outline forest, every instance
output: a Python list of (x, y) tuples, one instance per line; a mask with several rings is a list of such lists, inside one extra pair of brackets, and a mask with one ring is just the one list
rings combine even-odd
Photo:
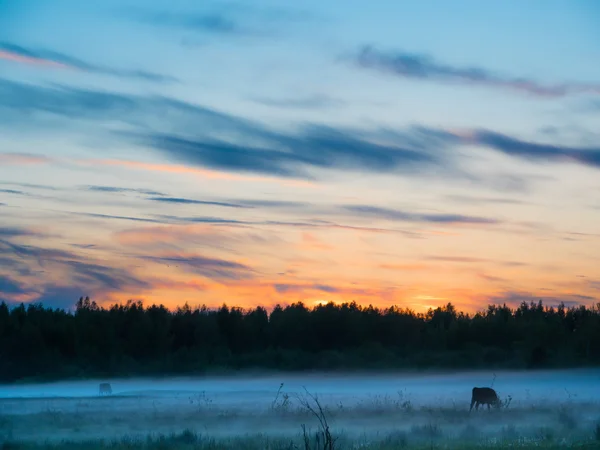
[(300, 371), (413, 369), (418, 370), (495, 368), (510, 369), (562, 368), (600, 365), (600, 304), (593, 306), (549, 307), (540, 302), (524, 303), (515, 308), (504, 305), (489, 305), (486, 309), (474, 314), (460, 312), (451, 304), (421, 313), (395, 307), (386, 308), (364, 307), (354, 303), (321, 305), (310, 308), (301, 303), (275, 307), (270, 313), (262, 307), (246, 310), (225, 305), (217, 309), (180, 307), (172, 311), (163, 306), (144, 306), (140, 300), (104, 307), (87, 298), (80, 298), (72, 311), (48, 308), (40, 304), (0, 305), (0, 381), (7, 382), (93, 377), (171, 375), (195, 375), (244, 369), (249, 370)]

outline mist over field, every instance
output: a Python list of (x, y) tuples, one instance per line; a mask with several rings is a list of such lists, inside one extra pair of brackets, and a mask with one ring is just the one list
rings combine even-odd
[[(25, 442), (84, 441), (94, 439), (142, 438), (149, 435), (190, 432), (218, 439), (249, 438), (253, 437), (296, 440), (300, 438), (302, 423), (314, 433), (319, 427), (317, 419), (301, 402), (313, 394), (324, 409), (333, 435), (357, 443), (371, 444), (399, 440), (406, 443), (486, 441), (524, 439), (538, 442), (550, 439), (566, 442), (570, 439), (593, 439), (595, 427), (600, 419), (600, 370), (577, 370), (522, 372), (403, 373), (393, 374), (273, 374), (194, 378), (153, 378), (68, 381), (39, 384), (0, 385), (1, 438)], [(472, 388), (493, 385), (503, 404), (500, 409), (482, 407), (469, 413)], [(111, 382), (112, 395), (100, 396), (98, 390), (100, 382)]]

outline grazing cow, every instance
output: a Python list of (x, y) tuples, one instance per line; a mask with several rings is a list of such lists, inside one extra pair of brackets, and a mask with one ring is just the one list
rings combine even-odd
[(99, 386), (99, 395), (108, 395), (112, 394), (112, 389), (110, 383), (100, 383)]
[(472, 390), (472, 397), (471, 401), (470, 412), (475, 404), (477, 411), (480, 404), (487, 404), (489, 410), (491, 405), (500, 406), (500, 400), (497, 394), (494, 389), (486, 387), (481, 388), (475, 387)]

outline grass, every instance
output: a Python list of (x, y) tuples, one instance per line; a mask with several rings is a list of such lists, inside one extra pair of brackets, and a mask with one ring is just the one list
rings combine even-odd
[[(126, 436), (120, 439), (108, 440), (101, 439), (80, 441), (68, 440), (51, 443), (4, 441), (0, 446), (0, 450), (156, 450), (221, 450), (229, 449), (252, 450), (301, 450), (305, 448), (301, 438), (275, 438), (259, 434), (246, 436), (223, 438), (217, 438), (195, 433), (189, 429), (178, 433), (149, 435), (143, 438)], [(600, 442), (593, 439), (574, 442), (551, 441), (540, 439), (520, 439), (506, 440), (484, 439), (477, 442), (462, 441), (444, 442), (413, 442), (403, 433), (394, 433), (379, 441), (370, 443), (359, 440), (340, 440), (336, 447), (340, 450), (391, 450), (404, 449), (409, 450), (444, 449), (448, 450), (459, 449), (469, 450), (482, 449), (539, 449), (543, 450), (558, 449), (600, 449)]]

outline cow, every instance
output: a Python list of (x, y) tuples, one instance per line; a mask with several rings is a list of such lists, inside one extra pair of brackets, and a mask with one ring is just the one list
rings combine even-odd
[(469, 411), (471, 411), (475, 405), (477, 411), (480, 404), (487, 404), (489, 410), (491, 405), (494, 405), (496, 407), (500, 406), (500, 400), (497, 394), (494, 389), (486, 387), (479, 388), (475, 386), (472, 390), (472, 397)]
[(100, 383), (99, 386), (99, 395), (101, 396), (106, 394), (107, 395), (113, 394), (112, 393), (112, 388), (110, 384), (111, 383)]

